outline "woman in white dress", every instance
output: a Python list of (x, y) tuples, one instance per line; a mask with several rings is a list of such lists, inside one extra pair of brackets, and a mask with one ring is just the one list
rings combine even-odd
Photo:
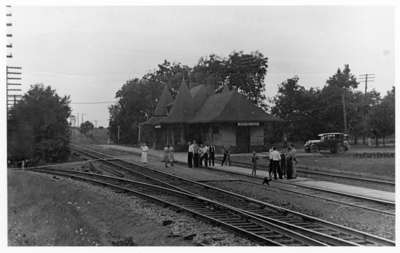
[(145, 144), (147, 143), (145, 143), (141, 145), (141, 161), (142, 163), (146, 163), (148, 162), (148, 158), (147, 157), (149, 149), (147, 145)]

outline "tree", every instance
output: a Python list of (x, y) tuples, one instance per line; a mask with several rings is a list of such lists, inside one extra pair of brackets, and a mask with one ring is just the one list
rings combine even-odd
[(376, 144), (378, 138), (381, 137), (385, 140), (385, 137), (395, 133), (395, 88), (393, 87), (382, 100), (382, 101), (371, 109), (368, 117), (368, 121), (371, 133), (373, 134), (376, 139)]
[(86, 121), (80, 125), (80, 132), (85, 135), (86, 135), (91, 131), (95, 128), (94, 127), (93, 123), (90, 122), (90, 121)]
[(32, 163), (53, 162), (65, 161), (69, 156), (69, 143), (70, 131), (67, 119), (70, 116), (71, 110), (69, 106), (70, 101), (68, 96), (62, 97), (58, 96), (55, 90), (50, 87), (39, 84), (33, 86), (10, 111), (10, 115), (8, 119), (8, 159), (12, 161), (30, 160)]
[[(358, 83), (355, 77), (350, 72), (350, 68), (348, 64), (347, 63), (344, 67), (343, 71), (341, 71), (339, 67), (336, 73), (336, 74), (329, 78), (327, 81), (328, 86), (325, 88), (329, 89), (329, 92), (333, 92), (336, 95), (340, 93), (341, 93), (342, 109), (343, 116), (341, 117), (343, 121), (343, 126), (344, 132), (347, 132), (348, 128), (347, 116), (346, 99), (347, 90), (349, 90), (357, 88), (358, 84)], [(336, 101), (331, 101), (335, 104), (336, 104)], [(340, 115), (335, 115), (338, 116)]]
[(348, 92), (348, 117), (349, 133), (353, 136), (355, 145), (358, 143), (358, 138), (361, 137), (363, 138), (363, 142), (365, 145), (365, 137), (369, 135), (369, 130), (367, 116), (370, 110), (380, 102), (381, 100), (380, 94), (376, 90), (372, 90), (366, 93), (359, 91)]
[(284, 128), (284, 130), (291, 140), (304, 140), (315, 137), (323, 128), (323, 123), (320, 119), (320, 115), (319, 111), (321, 102), (319, 98), (320, 94), (319, 90), (311, 88), (308, 90), (298, 84), (299, 78), (296, 76), (289, 79), (279, 85), (278, 94), (273, 98), (274, 105), (271, 110), (272, 114), (281, 118), (286, 121)]
[[(136, 143), (138, 136), (138, 131), (139, 123), (143, 122), (149, 119), (154, 111), (164, 85), (151, 80), (141, 79), (135, 79), (129, 81), (123, 85), (121, 89), (117, 91), (116, 96), (119, 100), (117, 104), (109, 107), (110, 117), (110, 121), (109, 130), (111, 139), (115, 141), (119, 141), (121, 143)], [(118, 133), (119, 131), (120, 139), (118, 140)]]
[(209, 85), (213, 86), (215, 88), (222, 85), (228, 76), (228, 64), (227, 60), (214, 54), (212, 54), (207, 57), (201, 57), (198, 62), (193, 68), (190, 74), (190, 81), (197, 83)]
[[(158, 64), (158, 69), (144, 75), (142, 79), (147, 81), (148, 84), (152, 84), (159, 87), (166, 84), (170, 87), (172, 95), (176, 93), (179, 88), (179, 86), (184, 78), (188, 80), (191, 69), (187, 66), (180, 63), (172, 63), (166, 60), (162, 64)], [(161, 90), (160, 92), (159, 96), (161, 94)]]
[(236, 89), (241, 93), (245, 95), (251, 102), (260, 106), (265, 107), (265, 97), (264, 93), (265, 89), (264, 79), (267, 72), (268, 63), (268, 59), (261, 53), (257, 51), (247, 54), (246, 54), (241, 51), (231, 53), (227, 62), (228, 74), (227, 78), (229, 82), (229, 86)]

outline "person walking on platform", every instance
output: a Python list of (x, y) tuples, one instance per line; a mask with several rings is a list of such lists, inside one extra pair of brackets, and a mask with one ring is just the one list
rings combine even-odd
[(272, 146), (269, 150), (269, 178), (271, 178), (273, 169), (272, 153), (273, 149)]
[(253, 151), (253, 153), (251, 159), (252, 169), (251, 176), (256, 176), (257, 168), (257, 162), (258, 158), (256, 152), (257, 151)]
[(199, 166), (199, 147), (195, 140), (193, 142), (193, 162), (194, 168), (198, 168)]
[(287, 157), (286, 156), (287, 168), (287, 179), (292, 179), (296, 178), (296, 174), (295, 167), (293, 162), (296, 162), (297, 164), (296, 154), (296, 150), (295, 150), (293, 145), (291, 145), (288, 150)]
[(209, 147), (209, 166), (213, 166), (214, 168), (215, 164), (215, 145), (213, 144), (212, 143)]
[(227, 166), (230, 166), (230, 152), (228, 147), (227, 149), (224, 145), (223, 152), (223, 158), (221, 164), (221, 166), (223, 166), (225, 162), (229, 165)]
[(169, 167), (168, 166), (169, 160), (169, 150), (168, 145), (164, 147), (163, 162), (164, 160), (165, 168)]
[(279, 171), (281, 157), (279, 151), (277, 151), (275, 147), (273, 147), (273, 151), (271, 152), (272, 160), (272, 172), (274, 175), (274, 179), (277, 180), (277, 175), (278, 169)]
[(172, 167), (174, 166), (174, 149), (172, 145), (169, 145), (168, 152), (168, 158), (169, 162)]
[(287, 175), (287, 167), (286, 163), (287, 165), (286, 159), (287, 149), (284, 148), (281, 153), (280, 171), (281, 174), (280, 175), (281, 180), (283, 178), (281, 177), (286, 177)]
[(199, 156), (198, 160), (199, 158), (199, 162), (198, 162), (200, 169), (203, 165), (203, 149), (204, 151), (203, 146), (204, 148), (203, 144), (200, 144), (199, 147), (198, 152)]
[(203, 160), (204, 162), (205, 169), (206, 168), (208, 168), (208, 155), (209, 149), (206, 143), (202, 148), (202, 152), (200, 153), (202, 153), (201, 162), (202, 160), (201, 165), (202, 163), (201, 167), (203, 164)]
[(188, 145), (188, 159), (187, 164), (188, 162), (188, 167), (191, 168), (193, 167), (193, 145), (189, 140)]
[[(269, 187), (269, 181), (271, 181), (272, 165), (272, 149), (273, 148), (269, 149), (269, 169), (268, 173), (266, 170), (266, 174), (263, 180), (262, 184), (267, 184)], [(269, 174), (269, 178), (268, 176)]]
[(141, 148), (141, 162), (143, 163), (147, 163), (148, 161), (148, 153), (149, 149), (147, 145), (145, 144), (147, 143), (143, 143), (140, 148)]

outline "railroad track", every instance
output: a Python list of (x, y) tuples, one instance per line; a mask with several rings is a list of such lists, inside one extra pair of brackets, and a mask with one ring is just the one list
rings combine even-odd
[[(346, 193), (338, 191), (334, 191), (327, 189), (322, 188), (303, 185), (288, 181), (273, 181), (274, 185), (275, 183), (274, 188), (278, 188), (279, 190), (301, 195), (324, 200), (327, 201), (337, 203), (348, 206), (362, 209), (386, 215), (395, 216), (395, 202), (382, 200), (360, 195)], [(296, 189), (289, 189), (286, 187), (280, 187), (277, 185), (288, 185), (296, 187)], [(243, 180), (241, 181), (254, 184), (254, 182)], [(243, 165), (249, 165), (245, 163), (239, 163)], [(95, 158), (98, 156), (93, 156), (91, 157)]]
[[(357, 175), (338, 173), (324, 171), (318, 170), (313, 170), (300, 167), (296, 167), (296, 171), (298, 174), (319, 176), (327, 178), (337, 178), (354, 181), (366, 183), (372, 183), (389, 186), (394, 187), (395, 187), (395, 182), (393, 181), (382, 179), (376, 178), (362, 177)], [(231, 161), (231, 165), (236, 165), (240, 167), (248, 168), (252, 167), (250, 163), (235, 161)], [(262, 166), (258, 165), (258, 169), (259, 168), (266, 170), (269, 168), (266, 166)], [(216, 159), (216, 161), (221, 161), (220, 159)]]
[(165, 206), (169, 206), (175, 209), (181, 210), (196, 216), (214, 224), (221, 226), (233, 231), (262, 245), (279, 246), (327, 246), (324, 243), (286, 228), (264, 220), (238, 209), (231, 207), (219, 202), (208, 199), (202, 196), (196, 195), (157, 185), (131, 180), (125, 178), (109, 176), (92, 173), (60, 169), (38, 168), (33, 171), (42, 172), (55, 175), (68, 177), (110, 187), (119, 191), (133, 194), (146, 199), (156, 202)]
[[(339, 203), (345, 205), (359, 208), (375, 212), (392, 216), (395, 216), (395, 202), (361, 195), (347, 193), (338, 191), (334, 191), (327, 189), (299, 184), (294, 182), (286, 181), (273, 181), (274, 183), (284, 185), (289, 185), (294, 186), (297, 188), (302, 188), (302, 191), (288, 189), (283, 187), (278, 187), (280, 190), (303, 195), (315, 198), (323, 199), (328, 201), (333, 202)], [(236, 163), (239, 165), (251, 166), (249, 164), (245, 163)], [(267, 166), (262, 168), (267, 169)], [(246, 182), (253, 183), (253, 182), (246, 181)], [(323, 192), (323, 195), (320, 193)]]
[(79, 152), (93, 158), (103, 157), (105, 162), (112, 166), (117, 167), (129, 176), (135, 175), (146, 179), (168, 188), (174, 189), (183, 192), (205, 196), (248, 213), (259, 218), (279, 225), (309, 236), (315, 238), (329, 245), (394, 245), (394, 242), (389, 240), (326, 221), (297, 212), (244, 196), (202, 183), (176, 176), (134, 163), (117, 159), (110, 161), (111, 156), (97, 151), (85, 149), (86, 150), (79, 149)]

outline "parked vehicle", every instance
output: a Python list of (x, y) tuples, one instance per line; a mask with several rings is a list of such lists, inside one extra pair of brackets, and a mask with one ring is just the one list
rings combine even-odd
[(309, 140), (305, 143), (304, 148), (305, 152), (320, 152), (324, 150), (328, 150), (332, 153), (341, 153), (345, 151), (349, 150), (350, 147), (347, 134), (341, 133), (335, 132), (337, 133), (324, 133), (317, 135), (321, 138), (318, 140)]
[(320, 142), (320, 140), (309, 140), (305, 143), (304, 148), (305, 152), (309, 153), (312, 152), (319, 152), (319, 149), (318, 145)]

